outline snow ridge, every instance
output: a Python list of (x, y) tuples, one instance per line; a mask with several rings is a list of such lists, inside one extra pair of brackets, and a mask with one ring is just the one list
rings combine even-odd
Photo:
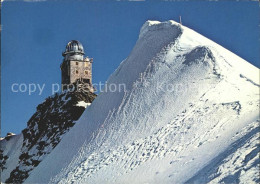
[[(209, 182), (214, 180), (227, 182), (229, 174), (224, 169), (221, 178), (211, 177), (216, 172), (215, 168), (222, 166), (234, 168), (228, 161), (232, 155), (217, 157), (223, 153), (229, 153), (230, 147), (239, 153), (247, 148), (234, 143), (239, 140), (244, 140), (249, 133), (259, 120), (259, 82), (258, 75), (259, 70), (240, 58), (217, 44), (193, 31), (173, 21), (161, 22), (147, 21), (141, 29), (139, 38), (129, 57), (122, 62), (119, 67), (108, 80), (108, 84), (126, 84), (127, 91), (113, 93), (108, 91), (101, 93), (81, 117), (78, 122), (44, 161), (39, 166), (35, 168), (26, 182), (58, 183), (181, 183), (197, 181), (203, 181), (200, 174), (213, 159), (220, 158), (214, 168), (208, 172), (204, 181)], [(243, 181), (250, 176), (253, 181), (257, 181), (254, 172), (258, 165), (252, 164), (249, 169), (250, 173), (237, 174), (233, 179)], [(256, 147), (255, 139), (250, 139), (252, 150)], [(255, 161), (255, 151), (253, 151), (249, 160)], [(239, 164), (240, 172), (245, 165)], [(50, 163), (56, 167), (49, 168)], [(77, 135), (81, 135), (80, 140)]]

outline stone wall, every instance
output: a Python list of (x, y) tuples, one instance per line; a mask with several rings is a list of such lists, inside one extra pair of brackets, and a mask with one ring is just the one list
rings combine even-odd
[(87, 61), (70, 61), (70, 83), (72, 83), (76, 82), (76, 80), (81, 78), (84, 79), (89, 79), (89, 83), (92, 84), (92, 75), (91, 68), (92, 63)]

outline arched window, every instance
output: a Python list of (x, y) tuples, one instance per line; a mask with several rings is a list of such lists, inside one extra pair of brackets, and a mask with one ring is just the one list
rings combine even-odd
[(78, 65), (78, 62), (76, 62), (76, 65)]
[(77, 70), (74, 72), (77, 74), (80, 72)]
[(85, 75), (88, 75), (89, 74), (87, 70), (84, 71)]

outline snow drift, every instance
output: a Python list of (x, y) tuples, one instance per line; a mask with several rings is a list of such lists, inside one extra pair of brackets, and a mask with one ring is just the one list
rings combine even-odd
[(108, 84), (125, 84), (127, 91), (115, 92), (102, 92), (86, 110), (74, 127), (63, 138), (54, 150), (33, 171), (25, 183), (163, 183), (224, 182), (232, 182), (245, 181), (250, 178), (251, 182), (257, 182), (259, 165), (258, 153), (259, 153), (258, 135), (259, 86), (258, 69), (224, 48), (190, 29), (173, 21), (162, 22), (152, 21), (147, 21), (141, 29), (139, 38), (129, 57), (124, 60), (108, 80)]

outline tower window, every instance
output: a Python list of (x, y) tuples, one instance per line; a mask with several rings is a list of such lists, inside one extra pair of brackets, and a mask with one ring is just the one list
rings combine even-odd
[(88, 71), (86, 70), (84, 71), (85, 75), (88, 75)]
[(76, 70), (76, 74), (80, 73), (78, 71), (78, 70)]
[(90, 79), (83, 79), (83, 82), (86, 83), (90, 84)]
[(76, 62), (76, 65), (78, 65), (78, 62)]

